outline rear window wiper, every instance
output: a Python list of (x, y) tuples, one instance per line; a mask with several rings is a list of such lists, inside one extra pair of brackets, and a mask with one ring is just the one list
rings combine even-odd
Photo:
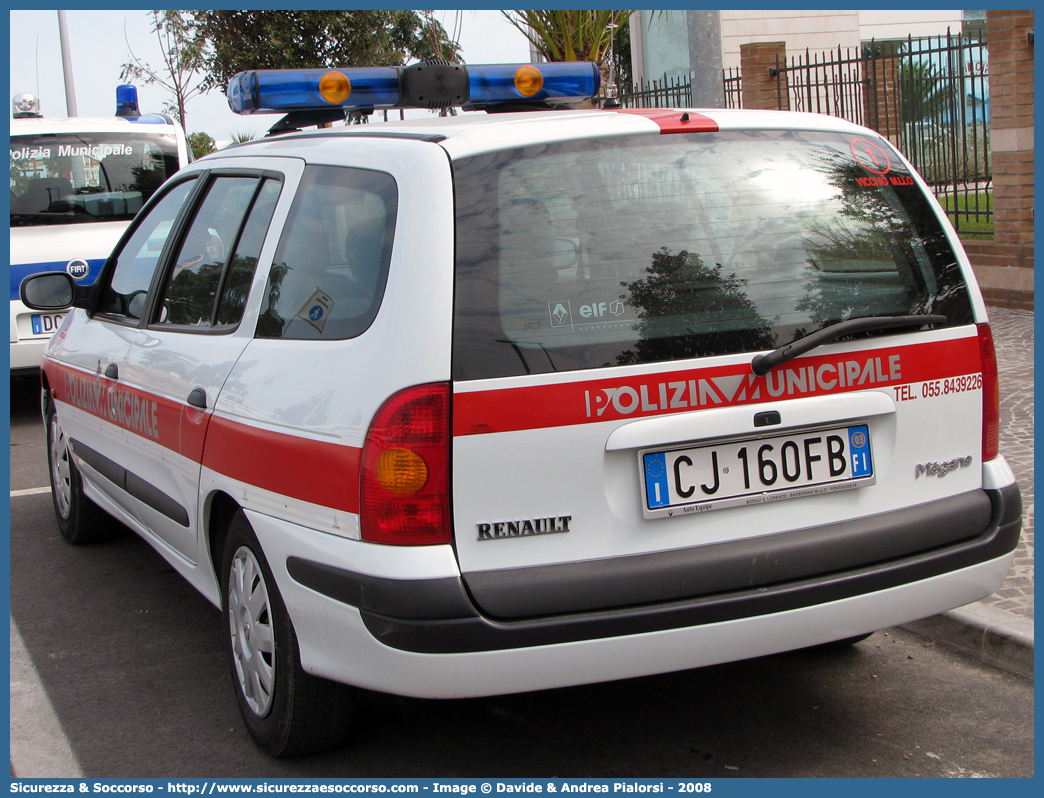
[(949, 320), (944, 315), (912, 315), (902, 316), (868, 317), (845, 320), (793, 342), (786, 344), (771, 352), (755, 356), (751, 363), (751, 370), (758, 375), (764, 375), (774, 368), (791, 359), (831, 341), (854, 334), (874, 330), (931, 325), (944, 325)]

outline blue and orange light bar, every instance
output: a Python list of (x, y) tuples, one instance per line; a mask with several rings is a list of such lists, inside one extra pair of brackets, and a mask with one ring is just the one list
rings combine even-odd
[(257, 70), (239, 73), (229, 83), (227, 97), (231, 109), (237, 114), (284, 113), (341, 108), (348, 111), (382, 108), (406, 108), (482, 107), (517, 103), (574, 104), (595, 96), (601, 82), (597, 65), (592, 62), (567, 62), (503, 65), (467, 65), (432, 61), (401, 67), (287, 70)]

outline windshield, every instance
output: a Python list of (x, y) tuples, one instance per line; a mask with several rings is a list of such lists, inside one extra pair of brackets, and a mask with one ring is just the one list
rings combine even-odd
[(930, 204), (894, 151), (879, 139), (829, 133), (782, 131), (734, 131), (712, 134), (639, 136), (566, 142), (480, 155), (454, 163), (457, 205), (457, 263), (454, 377), (468, 379), (656, 362), (771, 349), (852, 317), (941, 313), (954, 325), (971, 321), (970, 302), (956, 259)]
[(12, 227), (123, 220), (131, 219), (159, 186), (179, 169), (176, 139), (174, 133), (114, 131), (110, 133), (72, 133), (12, 136), (10, 140), (10, 219)]

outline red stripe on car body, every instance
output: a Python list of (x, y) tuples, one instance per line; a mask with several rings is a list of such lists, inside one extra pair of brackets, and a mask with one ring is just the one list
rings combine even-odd
[(299, 500), (355, 514), (359, 513), (359, 471), (362, 448), (311, 439), (261, 429), (215, 415), (211, 421), (202, 463), (205, 467), (238, 481)]
[(359, 510), (359, 468), (361, 448), (265, 430), (208, 413), (197, 408), (124, 386), (99, 374), (83, 371), (45, 358), (44, 367), (55, 400), (74, 406), (99, 418), (141, 436), (229, 478), (294, 499), (357, 514)]
[(540, 386), (456, 392), (453, 401), (454, 436), (550, 428), (630, 418), (650, 417), (713, 407), (759, 403), (893, 386), (981, 372), (977, 338), (970, 337), (948, 341), (892, 347), (851, 353), (795, 358), (762, 377), (753, 375), (748, 364), (682, 370), (608, 379), (604, 378)]

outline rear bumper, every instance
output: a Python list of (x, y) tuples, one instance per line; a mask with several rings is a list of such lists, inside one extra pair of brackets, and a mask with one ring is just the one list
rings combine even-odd
[[(415, 654), (464, 654), (561, 645), (708, 626), (831, 605), (916, 584), (927, 585), (947, 575), (1001, 560), (1015, 550), (1021, 528), (1021, 495), (1016, 484), (993, 490), (983, 490), (849, 524), (832, 525), (779, 536), (668, 553), (579, 564), (468, 575), (466, 582), (456, 577), (402, 580), (378, 578), (297, 556), (286, 558), (287, 575), (298, 585), (343, 605), (356, 608), (368, 634), (385, 647)], [(981, 598), (996, 588), (995, 584), (953, 594), (958, 604), (947, 604), (946, 590), (937, 590), (938, 602), (924, 592), (923, 613), (904, 617), (883, 613), (866, 631), (914, 619)], [(725, 655), (717, 662), (741, 658)]]
[(41, 363), (49, 338), (39, 338), (37, 339), (25, 339), (16, 342), (12, 341), (10, 347), (10, 372), (24, 373), (39, 372)]

